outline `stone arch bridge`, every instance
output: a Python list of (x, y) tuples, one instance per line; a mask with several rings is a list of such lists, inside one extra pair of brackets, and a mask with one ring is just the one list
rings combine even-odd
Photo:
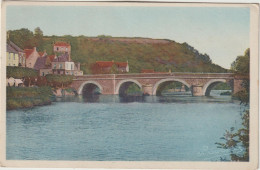
[(99, 87), (101, 94), (117, 94), (124, 93), (130, 84), (134, 83), (139, 86), (142, 91), (144, 95), (157, 95), (159, 87), (163, 84), (174, 82), (180, 82), (186, 86), (191, 90), (193, 96), (206, 96), (210, 94), (210, 90), (218, 83), (223, 82), (228, 83), (232, 87), (232, 91), (235, 93), (242, 89), (241, 83), (245, 77), (236, 76), (232, 73), (137, 73), (133, 74), (100, 74), (92, 75), (76, 76), (73, 80), (71, 87), (75, 88), (78, 94), (82, 94), (84, 89), (92, 90)]

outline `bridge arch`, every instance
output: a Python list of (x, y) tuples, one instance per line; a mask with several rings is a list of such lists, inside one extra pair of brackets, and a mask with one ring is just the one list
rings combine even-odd
[(120, 87), (125, 83), (129, 82), (134, 83), (139, 86), (139, 87), (142, 91), (142, 86), (137, 80), (131, 79), (127, 79), (125, 80), (121, 80), (121, 81), (117, 83), (117, 85), (115, 89), (115, 94), (119, 94)]
[(204, 96), (209, 96), (211, 89), (217, 84), (223, 82), (221, 83), (226, 83), (228, 82), (224, 79), (213, 79), (209, 81), (203, 86), (202, 93)]
[(82, 83), (77, 92), (78, 92), (79, 95), (81, 95), (83, 91), (85, 85), (92, 84), (97, 86), (100, 90), (100, 91), (102, 95), (103, 89), (102, 87), (98, 82), (94, 81), (84, 81), (86, 82)]
[(185, 80), (179, 79), (175, 79), (167, 78), (169, 79), (164, 79), (160, 80), (157, 82), (156, 83), (153, 87), (153, 90), (152, 95), (156, 95), (158, 87), (159, 87), (159, 85), (165, 82), (175, 82), (173, 81), (178, 82), (180, 82), (185, 85), (189, 88), (191, 87)]

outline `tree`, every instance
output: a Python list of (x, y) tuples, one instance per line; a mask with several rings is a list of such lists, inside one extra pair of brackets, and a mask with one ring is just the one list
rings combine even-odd
[(110, 73), (113, 74), (117, 74), (118, 73), (118, 69), (116, 65), (117, 64), (113, 64), (110, 70)]
[[(243, 119), (242, 125), (243, 127), (235, 132), (234, 133), (234, 128), (229, 129), (231, 130), (226, 130), (226, 132), (222, 138), (221, 139), (226, 141), (223, 143), (216, 143), (218, 146), (218, 148), (229, 149), (230, 151), (230, 156), (232, 161), (249, 161), (249, 117), (250, 117), (249, 113), (249, 109), (247, 107), (244, 111), (242, 115), (242, 121)], [(249, 62), (250, 52), (248, 48), (245, 52), (244, 56), (240, 56), (232, 63), (231, 67), (234, 72), (239, 74), (244, 73), (250, 74), (249, 73)], [(244, 90), (237, 93), (239, 94), (235, 94), (241, 102), (241, 105), (245, 105), (246, 106), (249, 104), (249, 87), (250, 85), (249, 80), (245, 80), (242, 84)], [(242, 147), (244, 150), (243, 154), (236, 153), (235, 151), (238, 147)]]
[(42, 38), (43, 34), (43, 32), (38, 26), (36, 29), (35, 27), (34, 34), (36, 36), (41, 36)]
[(60, 75), (48, 74), (47, 76), (46, 74), (46, 79), (48, 84), (53, 87), (59, 87), (63, 89), (66, 85), (67, 86), (72, 83), (73, 76), (69, 75)]
[(11, 66), (7, 66), (7, 70), (6, 77), (9, 78), (11, 77), (19, 79), (23, 79), (25, 80), (24, 83), (25, 85), (30, 86), (36, 81), (38, 74), (36, 70), (30, 68), (16, 67)]
[(37, 46), (39, 50), (39, 51), (43, 51), (44, 50), (43, 47), (44, 49), (43, 44), (43, 32), (38, 26), (36, 29), (35, 27), (34, 34), (34, 38), (35, 46)]
[(12, 41), (13, 42), (17, 45), (23, 49), (28, 48), (33, 48), (34, 45), (33, 42), (34, 35), (33, 37), (33, 32), (32, 32), (29, 30), (25, 28), (21, 28), (23, 29), (10, 31), (7, 32), (7, 36), (8, 40)]
[(236, 73), (244, 74), (246, 74), (244, 73), (249, 74), (250, 68), (249, 70), (250, 64), (250, 57), (249, 59), (250, 53), (250, 49), (248, 48), (245, 52), (243, 56), (238, 56), (235, 61), (231, 64), (231, 70)]

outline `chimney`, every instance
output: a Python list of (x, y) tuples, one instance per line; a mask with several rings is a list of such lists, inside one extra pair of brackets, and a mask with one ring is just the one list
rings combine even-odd
[(36, 51), (36, 47), (35, 48), (34, 46), (33, 51)]
[(77, 65), (78, 71), (80, 71), (80, 62), (78, 62)]

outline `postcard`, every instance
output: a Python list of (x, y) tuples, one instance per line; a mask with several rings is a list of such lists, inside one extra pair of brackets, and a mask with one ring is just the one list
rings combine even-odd
[(117, 168), (210, 169), (258, 169), (258, 107), (259, 5), (250, 3), (238, 4), (202, 3), (122, 2), (14, 2), (8, 1), (2, 3), (1, 78), (1, 166), (10, 167), (24, 167)]

